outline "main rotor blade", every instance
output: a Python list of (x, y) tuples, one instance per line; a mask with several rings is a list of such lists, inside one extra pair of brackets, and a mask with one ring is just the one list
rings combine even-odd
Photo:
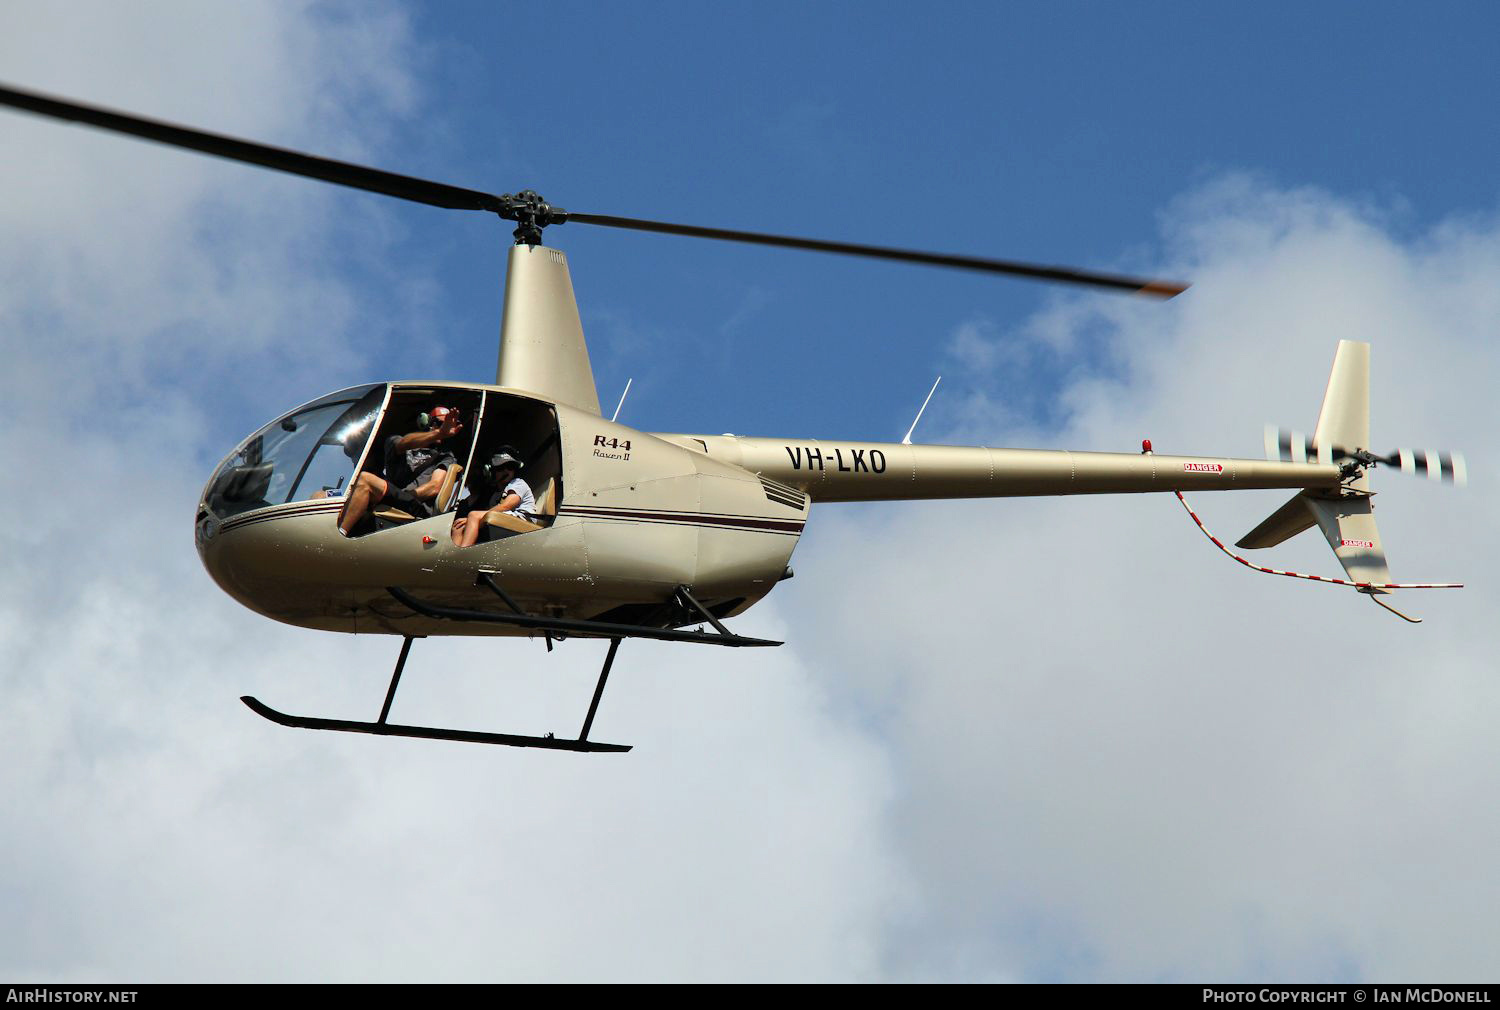
[(1190, 287), (1187, 283), (1110, 274), (1057, 266), (1050, 266), (962, 255), (944, 254), (868, 245), (678, 224), (616, 216), (591, 214), (568, 211), (566, 221), (610, 227), (824, 252), (956, 268), (1118, 290), (1163, 298), (1174, 297)]
[(539, 241), (540, 227), (572, 221), (600, 226), (833, 253), (978, 271), (1116, 290), (1164, 298), (1174, 297), (1189, 286), (1185, 283), (1010, 261), (671, 223), (607, 215), (574, 213), (551, 207), (531, 192), (501, 196), (326, 158), (1, 85), (0, 105), (305, 177), (439, 207), (487, 211), (524, 224), (517, 236), (529, 242)]
[(490, 194), (271, 146), (0, 85), (0, 103), (20, 110), (104, 129), (232, 160), (439, 207), (499, 212), (502, 200)]

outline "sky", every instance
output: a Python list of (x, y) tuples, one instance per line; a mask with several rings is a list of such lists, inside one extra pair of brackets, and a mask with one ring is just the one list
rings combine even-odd
[[(534, 188), (565, 208), (1185, 278), (1194, 288), (1164, 305), (956, 273), (563, 225), (546, 239), (568, 253), (603, 404), (634, 380), (621, 420), (645, 430), (899, 440), (936, 375), (945, 378), (915, 437), (945, 443), (1173, 452), (1258, 457), (1265, 422), (1311, 429), (1338, 339), (1372, 342), (1372, 429), (1378, 445), (1464, 449), (1472, 482), (1462, 491), (1377, 472), (1381, 529), (1398, 580), (1466, 582), (1465, 590), (1403, 594), (1413, 627), (1341, 589), (1255, 575), (1216, 554), (1169, 495), (817, 507), (785, 584), (735, 625), (786, 646), (721, 657), (649, 642), (624, 645), (596, 720), (596, 736), (636, 745), (629, 755), (567, 755), (293, 731), (254, 718), (237, 696), (304, 713), (370, 719), (382, 699), (397, 642), (289, 629), (249, 613), (219, 592), (198, 563), (189, 527), (203, 481), (236, 440), (299, 403), (360, 381), (493, 377), (507, 227), (483, 216), (413, 206), (0, 112), (0, 388), (16, 441), (37, 451), (6, 471), (0, 570), (0, 976), (44, 980), (1463, 981), (1500, 975), (1495, 631), (1494, 378), (1500, 371), (1500, 134), (1482, 128), (1499, 81), (1491, 6), (1273, 5), (1203, 12), (1195, 5), (889, 4), (412, 5), (380, 2), (0, 8), (0, 81), (491, 192)], [(571, 727), (587, 707), (603, 646), (428, 639), (414, 648), (392, 718), (502, 731)], [(1280, 493), (1196, 497), (1209, 529), (1235, 540), (1281, 503)], [(1270, 566), (1338, 575), (1337, 563), (1311, 534), (1262, 555)]]

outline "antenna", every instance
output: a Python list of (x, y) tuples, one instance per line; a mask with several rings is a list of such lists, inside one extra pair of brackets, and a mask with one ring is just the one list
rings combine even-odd
[(617, 420), (625, 399), (628, 394), (633, 378), (628, 378), (627, 382), (614, 414), (611, 419), (612, 423)]
[(939, 375), (933, 385), (917, 414), (911, 426), (902, 441), (902, 445), (910, 445), (913, 432), (941, 380), (941, 376)]

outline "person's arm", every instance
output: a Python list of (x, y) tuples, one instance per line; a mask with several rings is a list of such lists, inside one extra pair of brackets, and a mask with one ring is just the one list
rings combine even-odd
[(446, 466), (435, 469), (426, 481), (414, 489), (412, 493), (418, 498), (425, 501), (435, 499), (441, 487), (446, 474)]
[(491, 511), (513, 511), (521, 502), (521, 496), (514, 492), (509, 492), (504, 497)]
[(396, 451), (401, 452), (414, 448), (432, 446), (455, 435), (462, 430), (462, 423), (456, 410), (447, 415), (439, 428), (427, 431), (413, 432), (401, 437), (396, 446)]

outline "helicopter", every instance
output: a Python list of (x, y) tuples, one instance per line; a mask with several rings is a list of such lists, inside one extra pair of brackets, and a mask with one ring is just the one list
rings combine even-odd
[[(631, 747), (589, 739), (619, 646), (626, 638), (756, 649), (783, 643), (733, 633), (727, 625), (792, 576), (790, 562), (815, 503), (1171, 492), (1217, 548), (1254, 571), (1351, 587), (1406, 621), (1419, 622), (1383, 599), (1400, 589), (1459, 588), (1457, 583), (1392, 583), (1374, 516), (1369, 472), (1382, 465), (1458, 484), (1467, 476), (1461, 454), (1407, 449), (1381, 454), (1369, 450), (1369, 343), (1340, 341), (1314, 434), (1268, 428), (1265, 460), (1158, 455), (1147, 440), (1136, 453), (947, 446), (884, 442), (640, 431), (603, 416), (566, 256), (542, 241), (544, 229), (572, 223), (924, 264), (1167, 299), (1186, 291), (1185, 283), (1072, 268), (566, 211), (530, 190), (498, 195), (324, 158), (0, 84), (0, 105), (257, 166), (441, 208), (483, 211), (516, 224), (508, 257), (495, 382), (393, 380), (343, 388), (291, 409), (246, 437), (213, 469), (193, 519), (195, 545), (207, 573), (232, 599), (270, 619), (313, 630), (399, 636), (401, 648), (377, 720), (359, 721), (287, 714), (247, 695), (241, 699), (256, 714), (288, 727), (583, 752), (625, 752)], [(443, 635), (542, 637), (548, 650), (567, 638), (603, 639), (609, 644), (582, 727), (574, 739), (391, 723), (390, 712), (415, 639)], [(1290, 489), (1292, 498), (1234, 546), (1266, 549), (1317, 526), (1348, 575), (1341, 579), (1262, 567), (1234, 552), (1202, 525), (1184, 492)], [(364, 502), (356, 488), (394, 484), (392, 447), (440, 444), (443, 461), (420, 500)], [(461, 548), (453, 531), (467, 501), (481, 499), (506, 458), (519, 466), (532, 497), (526, 512), (469, 510), (485, 527), (480, 543)]]

